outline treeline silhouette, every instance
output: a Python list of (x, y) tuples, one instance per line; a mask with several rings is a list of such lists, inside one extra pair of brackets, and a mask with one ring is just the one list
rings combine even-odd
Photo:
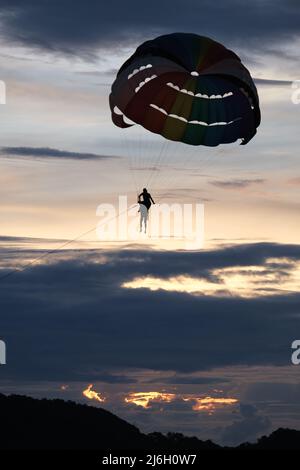
[[(94, 449), (141, 449), (153, 450), (157, 449), (172, 450), (220, 450), (225, 449), (209, 440), (202, 441), (195, 437), (187, 437), (179, 433), (169, 433), (165, 435), (157, 432), (148, 434), (141, 433), (138, 428), (128, 423), (106, 410), (59, 399), (35, 399), (24, 396), (13, 395), (7, 396), (0, 394), (0, 449), (31, 449), (35, 450), (44, 449)], [(279, 429), (268, 436), (261, 437), (255, 444), (246, 443), (234, 448), (239, 450), (262, 449), (300, 449), (300, 431), (285, 429)]]

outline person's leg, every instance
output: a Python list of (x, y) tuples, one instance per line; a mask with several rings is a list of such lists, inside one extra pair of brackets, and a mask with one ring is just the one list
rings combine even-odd
[(145, 232), (145, 234), (147, 230), (148, 214), (148, 209), (146, 209), (145, 214), (144, 222)]
[(140, 207), (140, 232), (142, 232), (142, 228), (143, 218), (143, 212)]

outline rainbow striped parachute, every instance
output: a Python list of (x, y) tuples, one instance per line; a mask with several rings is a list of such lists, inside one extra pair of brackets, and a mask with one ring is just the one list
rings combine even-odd
[(114, 124), (122, 128), (137, 124), (152, 132), (160, 134), (167, 139), (193, 145), (216, 146), (223, 143), (230, 143), (240, 139), (242, 144), (246, 144), (253, 138), (260, 123), (260, 111), (257, 90), (249, 72), (235, 53), (214, 40), (194, 34), (184, 33), (173, 33), (148, 41), (139, 46), (134, 54), (122, 65), (112, 86), (110, 97), (110, 107)]

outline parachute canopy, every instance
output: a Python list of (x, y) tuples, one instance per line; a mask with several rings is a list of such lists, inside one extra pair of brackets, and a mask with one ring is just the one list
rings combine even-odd
[(173, 33), (148, 41), (139, 46), (134, 54), (122, 65), (112, 86), (110, 97), (110, 107), (114, 124), (124, 129), (136, 123), (152, 132), (160, 134), (167, 139), (194, 145), (216, 146), (223, 143), (230, 143), (240, 139), (242, 144), (248, 143), (255, 134), (260, 122), (259, 100), (256, 88), (249, 72), (236, 54), (219, 43), (209, 38), (187, 33)]

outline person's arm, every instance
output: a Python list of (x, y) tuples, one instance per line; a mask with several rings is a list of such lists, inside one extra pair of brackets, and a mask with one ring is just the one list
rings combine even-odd
[(154, 205), (155, 203), (151, 195), (149, 193), (150, 199), (151, 200)]

